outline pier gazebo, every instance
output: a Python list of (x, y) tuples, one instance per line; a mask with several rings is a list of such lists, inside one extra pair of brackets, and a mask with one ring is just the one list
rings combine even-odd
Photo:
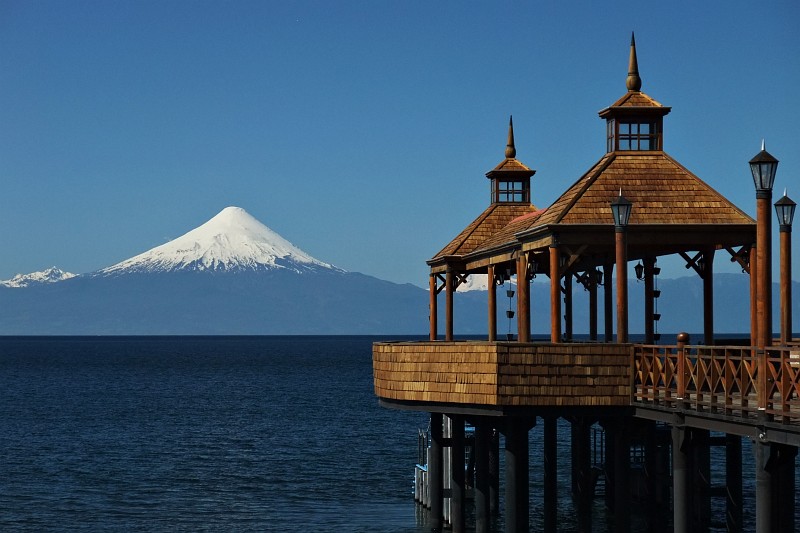
[[(625, 95), (598, 114), (606, 121), (606, 154), (545, 210), (534, 207), (530, 181), (535, 172), (518, 161), (511, 122), (504, 160), (487, 175), (491, 182), (491, 205), (430, 261), (430, 341), (375, 343), (373, 357), (375, 392), (384, 407), (431, 412), (431, 442), (428, 478), (433, 528), (443, 524), (443, 471), (449, 471), (449, 519), (454, 531), (464, 531), (464, 482), (463, 462), (465, 421), (475, 426), (475, 498), (477, 531), (488, 531), (494, 481), (489, 470), (490, 436), (494, 430), (505, 435), (505, 531), (528, 531), (528, 431), (540, 418), (544, 423), (544, 528), (555, 529), (557, 418), (566, 418), (572, 425), (573, 492), (579, 509), (588, 510), (593, 491), (589, 460), (589, 428), (597, 422), (604, 426), (607, 444), (605, 462), (607, 497), (617, 531), (629, 530), (630, 452), (633, 438), (643, 446), (649, 473), (644, 481), (651, 509), (672, 511), (674, 531), (705, 531), (710, 523), (709, 451), (712, 431), (725, 433), (728, 530), (742, 531), (741, 437), (753, 438), (756, 444), (757, 532), (794, 530), (794, 459), (800, 440), (800, 373), (792, 364), (792, 354), (799, 355), (789, 333), (781, 332), (782, 345), (770, 348), (771, 326), (764, 286), (769, 287), (768, 237), (760, 203), (758, 223), (665, 152), (663, 119), (671, 110), (642, 92), (635, 42), (632, 37)], [(658, 257), (679, 254), (704, 282), (703, 344), (691, 346), (687, 335), (679, 336), (678, 345), (656, 346), (654, 299)], [(716, 252), (726, 252), (750, 274), (751, 341), (747, 347), (715, 346), (713, 315), (713, 265)], [(453, 297), (459, 284), (475, 273), (489, 276), (486, 341), (455, 341), (458, 312)], [(529, 281), (537, 273), (550, 278), (550, 343), (531, 343), (531, 309)], [(631, 261), (637, 262), (637, 276), (644, 280), (645, 343), (628, 343), (627, 272)], [(498, 340), (496, 287), (515, 276), (517, 339)], [(576, 279), (589, 291), (590, 342), (572, 343), (572, 285)], [(671, 448), (669, 480), (655, 476), (656, 446)], [(598, 286), (603, 286), (604, 343), (598, 342)], [(445, 331), (443, 341), (438, 333), (438, 294), (445, 292)], [(656, 443), (656, 422), (671, 427), (669, 442)], [(752, 162), (775, 161), (764, 149)], [(671, 499), (656, 487), (673, 486)], [(445, 455), (453, 466), (445, 469)], [(616, 339), (611, 329), (616, 317)]]

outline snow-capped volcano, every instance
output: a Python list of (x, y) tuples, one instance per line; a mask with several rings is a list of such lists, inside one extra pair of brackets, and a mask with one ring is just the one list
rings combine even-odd
[(126, 273), (142, 273), (188, 271), (221, 271), (228, 272), (276, 269), (287, 269), (298, 272), (327, 269), (343, 272), (341, 269), (318, 260), (298, 248), (253, 217), (240, 207), (227, 207), (210, 220), (180, 237), (129, 259), (98, 271), (97, 275), (105, 276)]
[(58, 282), (75, 277), (75, 274), (63, 271), (55, 266), (42, 271), (25, 274), (18, 274), (9, 280), (0, 281), (0, 285), (13, 288), (23, 288), (33, 285)]

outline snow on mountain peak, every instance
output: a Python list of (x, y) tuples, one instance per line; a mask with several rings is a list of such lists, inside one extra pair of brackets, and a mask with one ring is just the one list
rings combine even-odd
[(62, 270), (54, 266), (53, 267), (40, 271), (27, 274), (17, 274), (9, 280), (0, 281), (0, 285), (13, 288), (23, 288), (38, 284), (53, 283), (75, 277), (76, 275)]
[(332, 265), (319, 261), (298, 248), (253, 217), (242, 208), (230, 206), (224, 209), (210, 220), (180, 237), (129, 259), (98, 271), (99, 276), (126, 273), (167, 272), (184, 270), (205, 271), (229, 271), (275, 269), (285, 268), (299, 272), (321, 268), (343, 271)]

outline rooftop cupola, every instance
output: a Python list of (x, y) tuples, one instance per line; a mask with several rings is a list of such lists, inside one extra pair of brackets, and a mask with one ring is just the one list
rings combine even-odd
[(505, 159), (486, 175), (491, 181), (491, 200), (493, 204), (502, 203), (520, 203), (531, 204), (530, 187), (530, 179), (536, 172), (516, 159), (516, 152), (513, 127), (513, 117), (510, 117), (507, 144), (505, 151)]
[(633, 32), (631, 38), (628, 73), (626, 80), (627, 93), (610, 106), (600, 111), (599, 116), (607, 120), (607, 151), (663, 151), (663, 117), (670, 112), (671, 108), (664, 106), (641, 91), (642, 81), (639, 73), (635, 39)]

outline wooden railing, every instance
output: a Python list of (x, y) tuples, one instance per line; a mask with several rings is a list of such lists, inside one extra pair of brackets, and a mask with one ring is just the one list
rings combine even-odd
[(755, 419), (759, 409), (776, 422), (800, 424), (800, 347), (770, 347), (763, 351), (750, 347), (698, 346), (679, 345), (672, 346), (636, 345), (634, 351), (632, 404), (646, 404)]

